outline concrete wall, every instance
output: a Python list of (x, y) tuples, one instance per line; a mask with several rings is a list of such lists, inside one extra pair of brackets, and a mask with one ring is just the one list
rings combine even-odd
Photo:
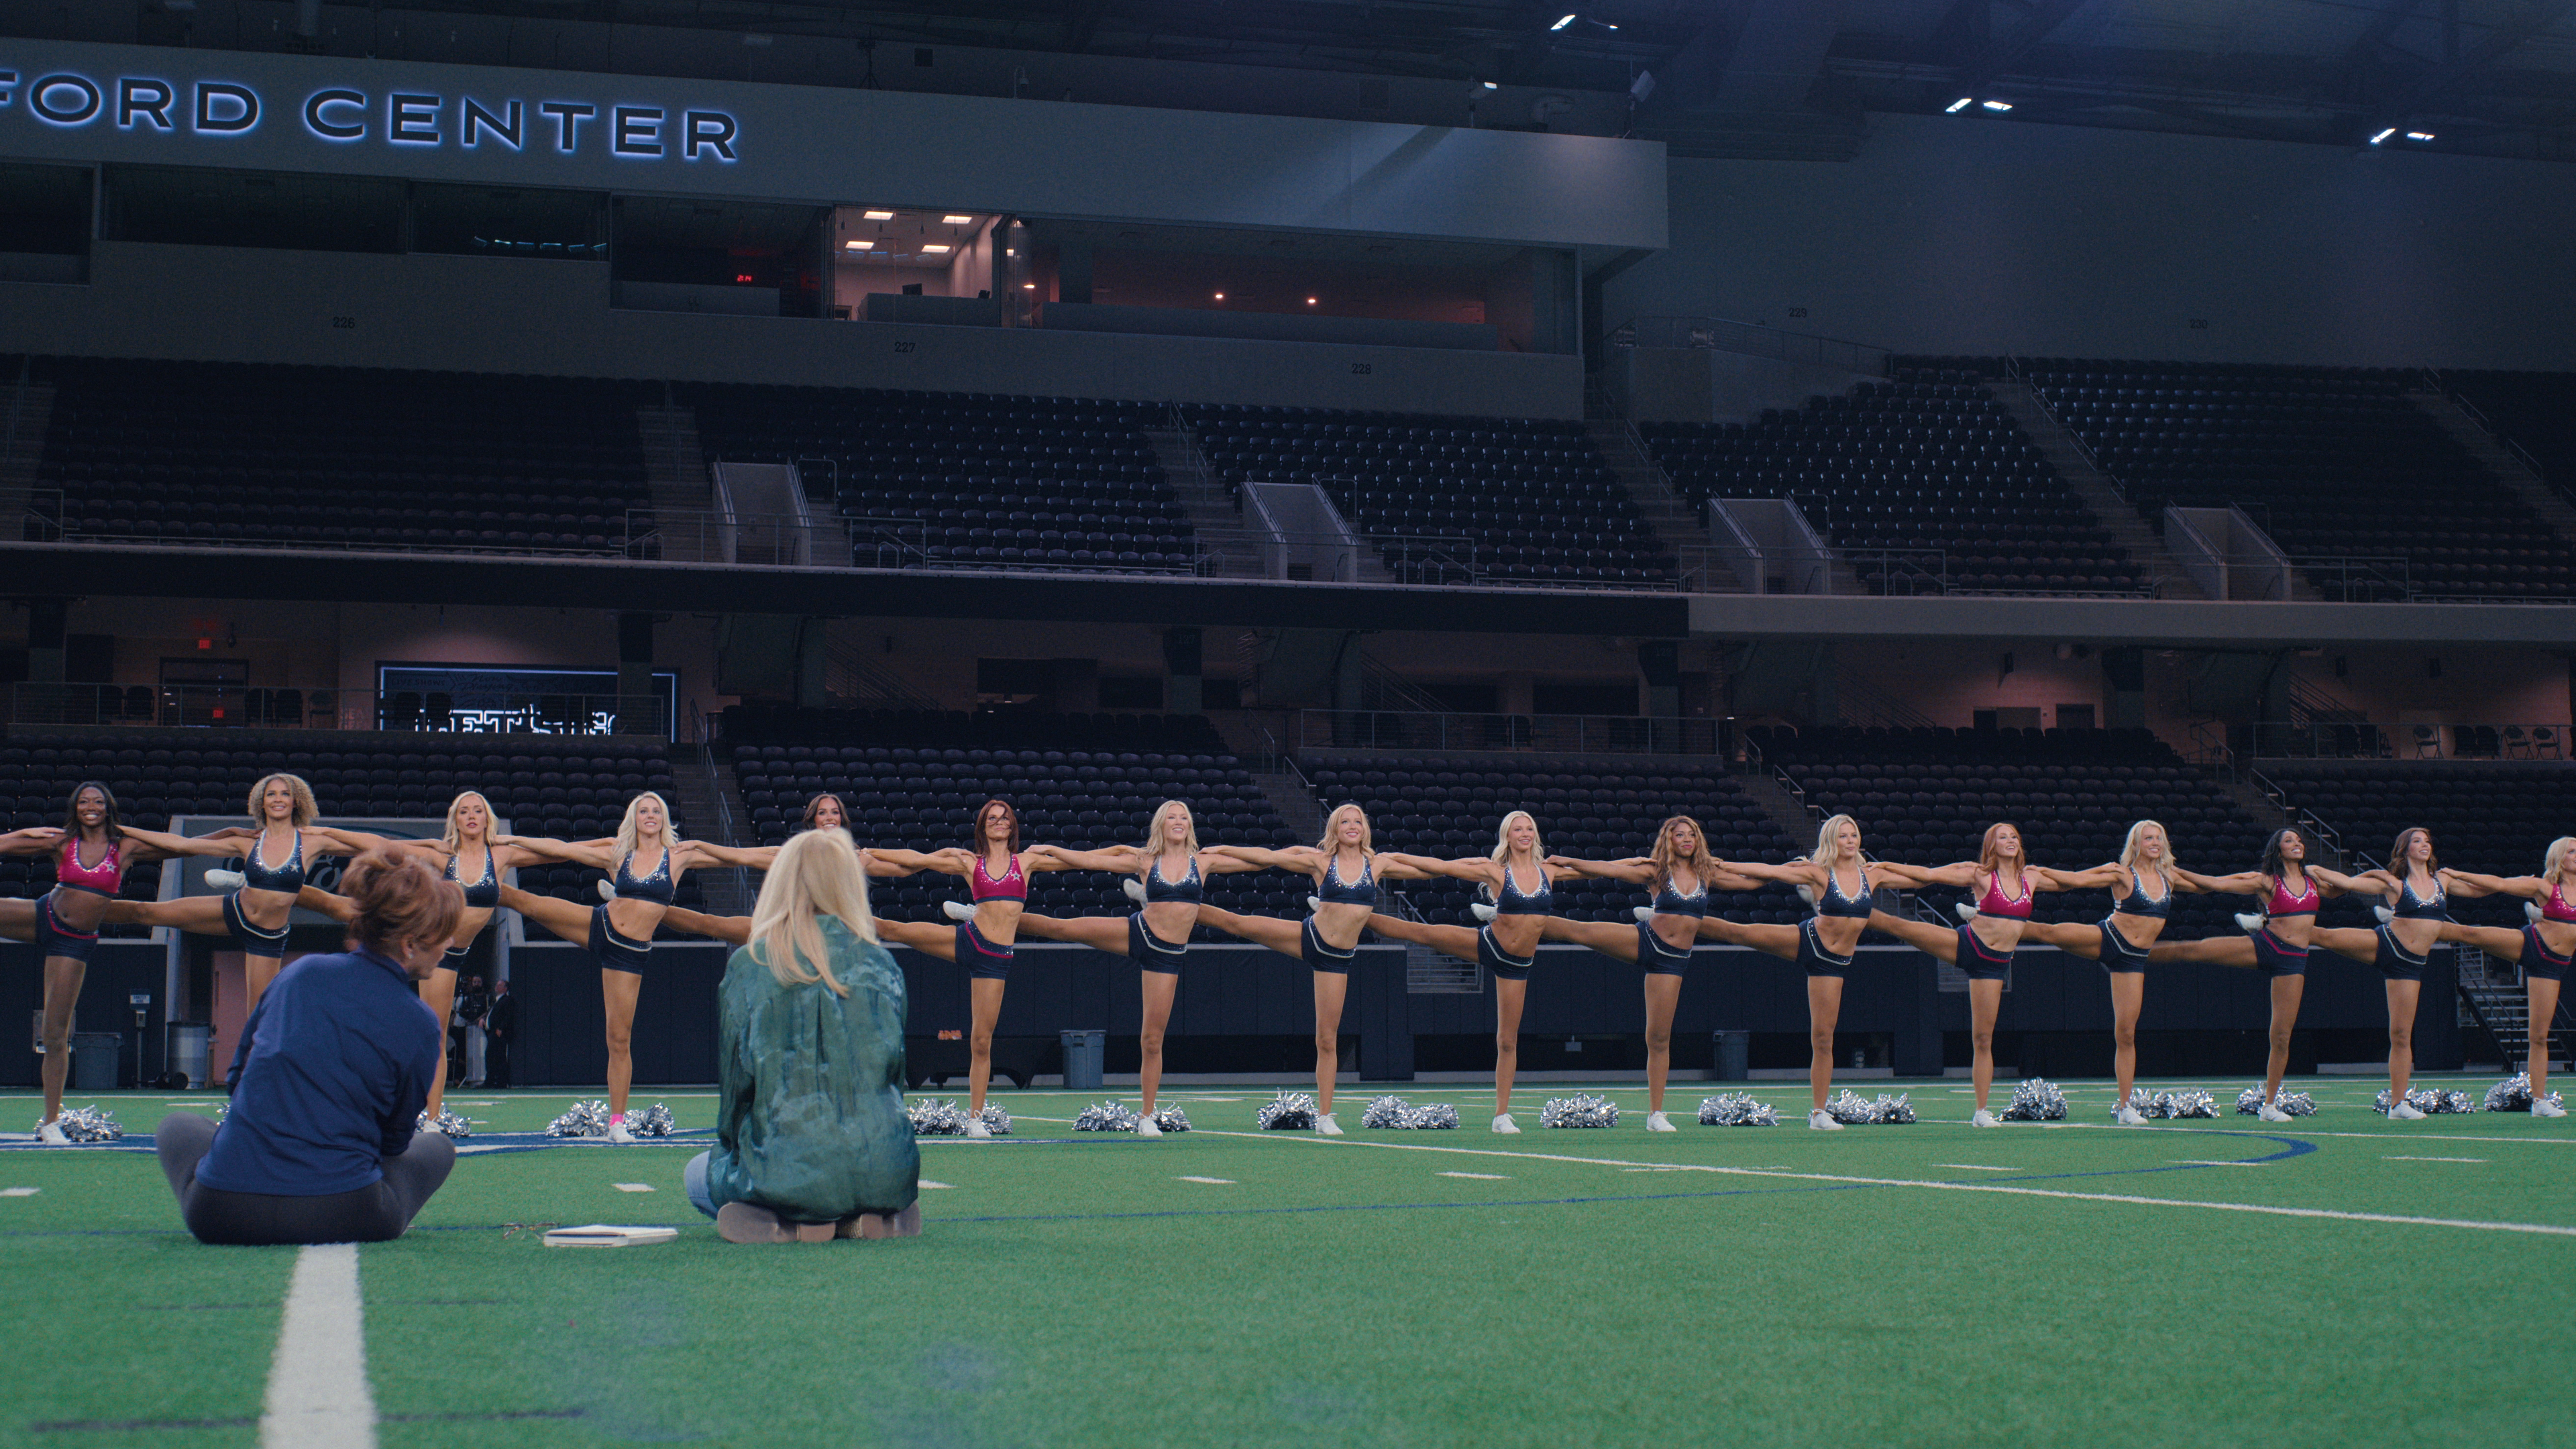
[(1670, 162), (1672, 246), (1609, 282), (1604, 324), (1640, 315), (1709, 315), (1838, 337), (1903, 351), (2482, 367), (2564, 367), (2576, 306), (2576, 169), (2557, 164), (1992, 122), (1973, 117), (1872, 115), (1860, 155), (1846, 165), (1689, 159)]
[(1737, 422), (1755, 419), (1765, 408), (1798, 408), (1815, 395), (1841, 395), (1867, 377), (1841, 369), (1706, 349), (1636, 348), (1614, 351), (1608, 361), (1614, 395), (1621, 400), (1624, 415), (1635, 421), (1690, 422)]
[(0, 283), (0, 351), (969, 391), (1403, 410), (1555, 419), (1581, 416), (1580, 358), (1382, 346), (903, 325), (625, 310), (609, 307), (607, 267), (578, 262), (209, 248), (104, 241), (95, 244), (90, 286)]

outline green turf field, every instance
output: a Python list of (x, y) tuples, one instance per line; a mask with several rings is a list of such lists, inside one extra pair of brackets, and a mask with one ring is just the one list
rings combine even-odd
[[(499, 1135), (537, 1130), (572, 1099), (560, 1093), (455, 1098), (483, 1135), (406, 1240), (359, 1249), (367, 1370), (385, 1446), (695, 1443), (744, 1446), (1547, 1445), (2576, 1444), (2563, 1317), (2576, 1296), (2576, 1123), (2482, 1113), (2391, 1125), (2368, 1110), (2376, 1079), (2299, 1080), (2321, 1111), (2282, 1128), (2245, 1117), (2112, 1129), (2107, 1083), (2069, 1083), (2070, 1122), (1970, 1129), (1964, 1083), (1905, 1083), (1924, 1120), (1904, 1127), (1643, 1130), (1643, 1089), (1601, 1088), (1629, 1112), (1612, 1130), (1540, 1130), (1537, 1109), (1561, 1084), (1515, 1096), (1524, 1136), (1484, 1132), (1489, 1090), (1410, 1087), (1408, 1098), (1459, 1104), (1469, 1130), (1377, 1133), (1356, 1127), (1367, 1089), (1343, 1094), (1343, 1140), (1254, 1130), (1268, 1088), (1173, 1092), (1199, 1130), (1157, 1141), (1069, 1132), (1083, 1095), (997, 1093), (1017, 1121), (1011, 1139), (924, 1141), (924, 1236), (910, 1241), (751, 1248), (724, 1244), (681, 1194), (681, 1166), (704, 1142), (511, 1150)], [(0, 1224), (19, 1308), (0, 1380), (0, 1444), (254, 1445), (296, 1249), (206, 1249), (186, 1236), (148, 1153), (1, 1149)], [(684, 1224), (678, 1243), (606, 1251), (544, 1249), (537, 1225), (599, 1221)], [(102, 1097), (132, 1131), (148, 1132), (170, 1098)], [(1804, 1084), (1758, 1083), (1757, 1093), (1800, 1121)], [(683, 1131), (708, 1125), (710, 1098), (668, 1094)], [(0, 1096), (0, 1122), (22, 1132), (34, 1100)], [(1709, 1086), (1690, 1084), (1669, 1105), (1685, 1125)], [(2210, 1090), (2230, 1109), (2241, 1082), (2194, 1082)]]

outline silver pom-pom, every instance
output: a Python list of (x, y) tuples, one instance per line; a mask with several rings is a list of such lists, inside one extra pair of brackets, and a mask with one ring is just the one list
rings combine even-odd
[(1011, 1130), (1011, 1119), (1009, 1114), (996, 1103), (988, 1102), (979, 1115), (988, 1132), (996, 1136), (1009, 1134)]
[(1917, 1116), (1909, 1101), (1910, 1094), (1899, 1094), (1892, 1097), (1882, 1093), (1872, 1105), (1872, 1119), (1873, 1123), (1898, 1125), (1916, 1123)]
[(1703, 1098), (1697, 1118), (1701, 1125), (1722, 1126), (1778, 1126), (1779, 1121), (1776, 1109), (1746, 1091)]
[(1312, 1130), (1316, 1119), (1316, 1103), (1311, 1094), (1282, 1091), (1274, 1099), (1256, 1109), (1256, 1121), (1263, 1130)]
[(666, 1104), (657, 1103), (640, 1111), (629, 1111), (626, 1123), (629, 1132), (638, 1137), (668, 1137), (675, 1129), (675, 1118)]
[(1135, 1110), (1115, 1101), (1109, 1101), (1085, 1107), (1073, 1123), (1076, 1132), (1135, 1132), (1140, 1116)]
[(2144, 1117), (2154, 1120), (2194, 1119), (2214, 1119), (2219, 1115), (2214, 1098), (2205, 1091), (2194, 1090), (2178, 1093), (2132, 1094), (2131, 1105)]
[(555, 1119), (547, 1129), (548, 1135), (561, 1138), (601, 1137), (606, 1135), (608, 1109), (604, 1100), (592, 1099), (573, 1103), (569, 1110)]
[[(2528, 1073), (2522, 1071), (2489, 1087), (2483, 1101), (2483, 1110), (2499, 1112), (2529, 1112), (2534, 1104)], [(2554, 1091), (2547, 1094), (2544, 1100), (2555, 1106), (2564, 1106), (2561, 1094)]]
[(911, 1104), (907, 1112), (916, 1136), (951, 1136), (964, 1134), (966, 1115), (953, 1101), (942, 1099), (925, 1099)]
[(1165, 1106), (1157, 1109), (1153, 1115), (1153, 1121), (1158, 1130), (1165, 1133), (1187, 1132), (1193, 1129), (1183, 1110), (1176, 1106)]
[(1871, 1121), (1872, 1103), (1846, 1088), (1837, 1092), (1825, 1105), (1825, 1111), (1837, 1121), (1847, 1125), (1866, 1125)]
[[(2474, 1101), (2466, 1091), (2441, 1091), (2436, 1089), (2414, 1088), (2405, 1093), (2406, 1104), (2427, 1116), (2475, 1111)], [(2375, 1100), (2373, 1110), (2384, 1116), (2390, 1112), (2392, 1104), (2390, 1091), (2382, 1088)]]
[(1361, 1124), (1364, 1128), (1387, 1130), (1432, 1130), (1457, 1128), (1460, 1120), (1457, 1109), (1451, 1104), (1427, 1104), (1418, 1108), (1399, 1096), (1388, 1095), (1372, 1100), (1362, 1113)]
[(2053, 1083), (2037, 1078), (2024, 1080), (2016, 1088), (2013, 1101), (2000, 1115), (2005, 1121), (2045, 1121), (2064, 1120), (2068, 1114), (2067, 1103), (2061, 1090)]
[(455, 1140), (463, 1140), (471, 1137), (470, 1125), (466, 1119), (451, 1111), (441, 1111), (434, 1119), (425, 1107), (416, 1122), (416, 1131), (436, 1132)]
[(2293, 1117), (2313, 1116), (2317, 1109), (2312, 1097), (2309, 1093), (2284, 1091), (2276, 1100), (2275, 1105), (2284, 1114)]
[(1552, 1098), (1546, 1101), (1541, 1112), (1542, 1125), (1551, 1128), (1607, 1128), (1615, 1126), (1619, 1116), (1619, 1108), (1606, 1098), (1591, 1094), (1579, 1094), (1566, 1098)]
[(94, 1105), (86, 1108), (66, 1108), (61, 1110), (56, 1123), (69, 1142), (81, 1144), (109, 1143), (121, 1140), (125, 1132), (112, 1112), (103, 1112)]

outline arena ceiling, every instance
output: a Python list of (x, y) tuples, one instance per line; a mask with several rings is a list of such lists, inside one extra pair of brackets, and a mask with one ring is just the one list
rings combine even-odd
[(325, 6), (294, 0), (137, 0), (68, 7), (49, 0), (0, 0), (0, 30), (19, 34), (671, 73), (1417, 121), (1479, 124), (1648, 136), (1689, 155), (1832, 159), (1852, 154), (1872, 112), (1936, 114), (1970, 98), (1962, 123), (2087, 125), (2358, 147), (2394, 128), (2386, 144), (2502, 156), (2576, 160), (2576, 0), (961, 0), (436, 0)]

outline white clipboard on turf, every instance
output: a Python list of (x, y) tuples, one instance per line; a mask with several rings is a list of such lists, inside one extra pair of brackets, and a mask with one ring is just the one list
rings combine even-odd
[(553, 1229), (546, 1232), (543, 1241), (547, 1247), (611, 1248), (676, 1240), (678, 1229), (669, 1227), (593, 1224)]

